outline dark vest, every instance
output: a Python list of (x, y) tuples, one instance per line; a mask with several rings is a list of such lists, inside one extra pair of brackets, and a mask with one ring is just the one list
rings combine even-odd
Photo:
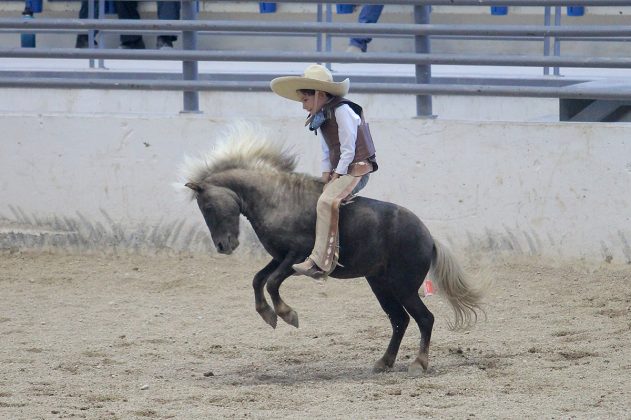
[(323, 137), (329, 149), (329, 158), (332, 168), (336, 168), (339, 162), (341, 156), (338, 129), (338, 125), (335, 116), (335, 109), (341, 105), (346, 104), (361, 118), (361, 122), (357, 130), (357, 136), (355, 148), (355, 154), (352, 164), (368, 160), (372, 164), (372, 168), (369, 172), (375, 172), (378, 168), (375, 156), (375, 149), (368, 125), (364, 119), (362, 107), (342, 97), (337, 97), (323, 107), (324, 115), (326, 119), (324, 124), (320, 127)]

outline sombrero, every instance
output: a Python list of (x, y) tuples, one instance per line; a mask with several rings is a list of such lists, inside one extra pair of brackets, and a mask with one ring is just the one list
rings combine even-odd
[(304, 76), (286, 76), (273, 79), (270, 83), (271, 89), (277, 94), (288, 99), (301, 102), (302, 98), (297, 91), (303, 89), (307, 89), (319, 91), (323, 91), (335, 96), (345, 96), (349, 90), (350, 82), (348, 78), (341, 82), (334, 82), (330, 71), (324, 66), (314, 64), (307, 67), (304, 72)]

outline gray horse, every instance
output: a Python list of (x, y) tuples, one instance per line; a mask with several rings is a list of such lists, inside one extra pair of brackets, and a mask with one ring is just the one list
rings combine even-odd
[[(203, 159), (186, 165), (186, 186), (191, 189), (210, 231), (212, 239), (219, 253), (230, 254), (238, 247), (239, 223), (241, 213), (249, 220), (262, 245), (273, 259), (253, 277), (256, 312), (275, 329), (278, 317), (298, 328), (298, 314), (280, 298), (279, 288), (284, 280), (293, 274), (292, 264), (303, 261), (309, 254), (314, 243), (317, 200), (323, 188), (322, 182), (317, 178), (295, 172), (296, 157), (278, 145), (266, 140), (252, 130), (240, 129), (227, 136), (226, 141)], [(473, 287), (449, 251), (431, 236), (427, 228), (412, 212), (398, 205), (362, 197), (356, 197), (348, 204), (341, 207), (340, 217), (339, 264), (330, 276), (343, 279), (365, 277), (372, 290), (391, 322), (392, 336), (384, 355), (375, 363), (373, 371), (380, 372), (392, 368), (411, 315), (420, 329), (420, 350), (408, 370), (412, 375), (427, 370), (430, 339), (435, 318), (421, 300), (418, 292), (429, 270), (433, 271), (433, 281), (452, 306), (455, 316), (451, 329), (464, 329), (476, 321), (481, 308), (482, 289)], [(265, 285), (274, 305), (272, 310), (264, 295)]]

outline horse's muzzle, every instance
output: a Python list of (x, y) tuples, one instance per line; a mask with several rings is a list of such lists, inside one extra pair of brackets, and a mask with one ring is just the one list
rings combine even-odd
[(217, 252), (221, 254), (230, 255), (239, 245), (238, 239), (228, 234), (228, 237), (215, 243)]

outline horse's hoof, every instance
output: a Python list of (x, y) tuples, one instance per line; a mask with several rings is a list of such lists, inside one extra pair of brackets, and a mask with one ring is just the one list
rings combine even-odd
[(294, 326), (296, 328), (300, 327), (299, 326), (298, 316), (297, 313), (293, 310), (290, 311), (286, 313), (280, 314), (279, 315), (284, 321), (290, 325)]
[(382, 359), (381, 359), (377, 361), (373, 367), (372, 372), (375, 373), (383, 373), (388, 371), (392, 368), (393, 364), (389, 365)]
[(266, 323), (268, 323), (271, 327), (275, 329), (277, 325), (277, 316), (275, 312), (268, 306), (267, 308), (259, 312), (260, 315)]
[(418, 357), (409, 367), (408, 369), (408, 373), (412, 376), (420, 376), (424, 374), (427, 370), (428, 366), (428, 361), (427, 359), (421, 360), (420, 361)]

